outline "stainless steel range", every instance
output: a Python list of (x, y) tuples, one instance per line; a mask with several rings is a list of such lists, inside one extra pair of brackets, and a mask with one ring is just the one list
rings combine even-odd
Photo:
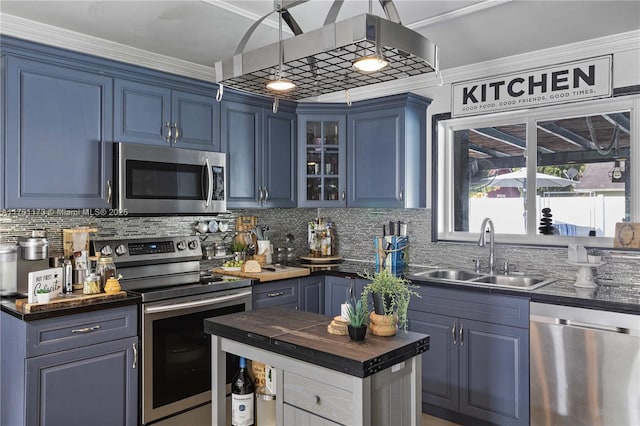
[[(93, 241), (94, 251), (104, 256), (113, 256), (118, 273), (124, 277), (119, 281), (123, 289), (141, 295), (142, 382), (142, 424), (154, 424), (158, 426), (193, 424), (211, 424), (211, 357), (210, 336), (203, 332), (203, 319), (251, 309), (251, 280), (205, 274), (200, 272), (201, 246), (198, 236), (183, 236), (120, 240)], [(227, 356), (227, 382), (229, 385), (237, 365), (237, 356)]]

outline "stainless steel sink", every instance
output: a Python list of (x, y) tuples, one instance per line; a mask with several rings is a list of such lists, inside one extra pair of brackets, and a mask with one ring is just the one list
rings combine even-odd
[(418, 277), (438, 280), (451, 281), (473, 285), (484, 285), (488, 286), (528, 290), (532, 290), (549, 284), (555, 281), (555, 279), (545, 279), (541, 277), (537, 277), (514, 275), (489, 275), (481, 273), (476, 273), (464, 270), (452, 269), (436, 269), (432, 270), (426, 270), (413, 274)]
[(539, 277), (518, 276), (500, 275), (488, 275), (472, 280), (473, 282), (480, 283), (484, 283), (496, 286), (531, 290), (554, 282), (556, 280), (550, 279), (546, 279)]
[(448, 269), (441, 269), (439, 270), (429, 270), (416, 273), (415, 275), (424, 277), (441, 279), (457, 281), (467, 281), (484, 276), (481, 274), (475, 273), (462, 270)]

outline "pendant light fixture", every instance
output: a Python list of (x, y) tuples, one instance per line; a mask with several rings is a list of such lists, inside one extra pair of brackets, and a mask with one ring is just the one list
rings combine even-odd
[[(357, 59), (353, 63), (353, 67), (357, 70), (364, 73), (370, 73), (380, 71), (388, 67), (389, 63), (384, 59), (379, 42), (379, 27), (376, 25), (375, 32), (375, 54), (363, 56)], [(372, 0), (369, 0), (369, 14), (372, 15)]]
[(278, 50), (279, 62), (275, 75), (275, 79), (269, 81), (266, 85), (267, 89), (277, 92), (286, 92), (292, 90), (297, 86), (292, 81), (283, 77), (283, 59), (284, 53), (282, 37), (282, 9), (278, 10), (279, 20), (279, 46)]

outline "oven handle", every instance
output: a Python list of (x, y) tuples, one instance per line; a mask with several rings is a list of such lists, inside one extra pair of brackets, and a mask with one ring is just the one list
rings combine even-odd
[(197, 307), (209, 304), (241, 299), (251, 295), (251, 290), (239, 293), (235, 293), (230, 295), (210, 298), (195, 301), (179, 303), (148, 307), (144, 307), (144, 312), (148, 314), (166, 312)]
[(208, 158), (205, 158), (205, 166), (207, 169), (208, 186), (207, 191), (207, 196), (205, 204), (205, 207), (209, 207), (210, 203), (212, 202), (213, 192), (213, 174), (212, 172), (210, 163)]

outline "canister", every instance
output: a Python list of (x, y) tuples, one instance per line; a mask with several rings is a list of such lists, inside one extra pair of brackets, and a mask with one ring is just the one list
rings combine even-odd
[(116, 276), (116, 268), (111, 257), (100, 257), (97, 262), (96, 270), (96, 274), (100, 276), (100, 288), (102, 292), (108, 279)]
[(0, 295), (11, 295), (17, 293), (17, 268), (18, 246), (14, 244), (0, 244)]
[(20, 247), (21, 257), (24, 260), (37, 260), (48, 259), (48, 242), (46, 238), (37, 236), (33, 236), (29, 237), (21, 237), (17, 240)]
[(83, 294), (97, 294), (101, 292), (100, 285), (100, 276), (92, 273), (85, 277), (84, 281), (83, 290)]

